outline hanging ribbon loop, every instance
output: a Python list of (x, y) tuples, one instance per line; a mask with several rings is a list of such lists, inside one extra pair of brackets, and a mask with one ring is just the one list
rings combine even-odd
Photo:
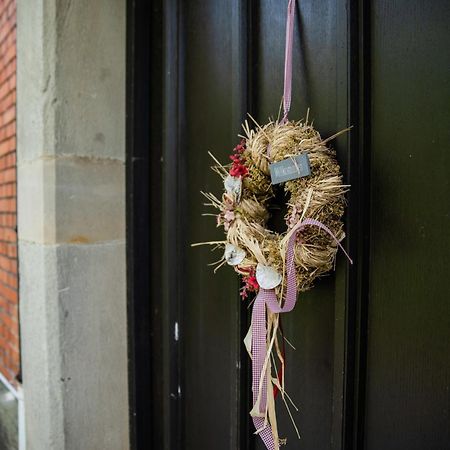
[(285, 58), (284, 83), (283, 103), (284, 113), (282, 120), (282, 124), (288, 121), (288, 114), (291, 106), (292, 86), (292, 65), (293, 39), (294, 23), (296, 3), (295, 0), (289, 0), (288, 8), (287, 12), (286, 31)]

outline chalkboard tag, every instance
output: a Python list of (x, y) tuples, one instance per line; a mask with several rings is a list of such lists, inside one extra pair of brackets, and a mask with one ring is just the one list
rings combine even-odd
[(311, 174), (310, 167), (309, 158), (307, 154), (301, 154), (270, 164), (269, 166), (271, 177), (271, 181), (273, 185), (299, 178), (308, 176)]

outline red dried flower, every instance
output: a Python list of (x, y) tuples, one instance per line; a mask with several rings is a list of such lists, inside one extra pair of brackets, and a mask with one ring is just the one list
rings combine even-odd
[(243, 284), (243, 288), (242, 286), (240, 294), (242, 298), (243, 299), (244, 299), (248, 297), (249, 292), (257, 292), (259, 289), (259, 285), (256, 279), (255, 273), (255, 269), (253, 268), (249, 270), (248, 274), (243, 276), (242, 278)]
[(245, 165), (245, 158), (242, 157), (242, 154), (246, 148), (244, 139), (242, 139), (240, 143), (234, 149), (234, 154), (230, 155), (230, 159), (233, 161), (232, 166), (229, 172), (231, 176), (236, 177), (245, 177), (248, 173), (248, 169)]
[(239, 176), (243, 177), (247, 175), (248, 173), (248, 169), (244, 166), (240, 164), (236, 164), (235, 166), (234, 164), (230, 171), (230, 175), (234, 177), (239, 177)]

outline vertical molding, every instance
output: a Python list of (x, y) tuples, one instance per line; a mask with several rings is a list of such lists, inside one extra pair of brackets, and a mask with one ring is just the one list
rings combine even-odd
[(182, 410), (182, 401), (184, 393), (182, 378), (182, 345), (184, 330), (184, 324), (182, 320), (182, 293), (186, 284), (184, 271), (185, 247), (184, 237), (186, 204), (185, 199), (185, 152), (183, 139), (184, 131), (184, 96), (183, 89), (184, 81), (182, 47), (182, 4), (175, 0), (167, 0), (163, 5), (163, 52), (164, 58), (163, 97), (162, 203), (162, 324), (163, 367), (162, 371), (164, 428), (163, 447), (175, 450), (184, 448), (184, 436)]
[(346, 216), (348, 243), (349, 252), (355, 264), (347, 269), (345, 275), (345, 304), (337, 300), (337, 317), (339, 324), (335, 333), (335, 370), (332, 448), (342, 450), (358, 450), (363, 448), (366, 359), (368, 285), (369, 263), (370, 197), (370, 77), (369, 6), (362, 0), (340, 2), (339, 6), (338, 23), (338, 42), (346, 42), (346, 67), (341, 67), (341, 82), (345, 79), (347, 83), (346, 114), (343, 109), (343, 100), (338, 116), (346, 116), (349, 124), (354, 125), (346, 140), (346, 178), (351, 187), (348, 197), (349, 205)]
[[(152, 312), (158, 292), (153, 278), (148, 275), (153, 266), (160, 267), (151, 258), (158, 255), (158, 231), (159, 223), (150, 223), (150, 210), (157, 211), (159, 203), (150, 195), (150, 166), (153, 156), (160, 160), (158, 143), (160, 136), (149, 129), (151, 106), (149, 101), (151, 84), (151, 65), (160, 65), (160, 57), (154, 49), (160, 29), (149, 12), (156, 7), (157, 1), (127, 0), (127, 70), (126, 79), (127, 94), (126, 103), (126, 154), (127, 168), (126, 178), (127, 250), (127, 304), (129, 372), (130, 440), (132, 449), (151, 449), (157, 432), (154, 428), (153, 420), (155, 399), (152, 390), (154, 380), (152, 368), (154, 359), (149, 357), (158, 347), (155, 337), (157, 330), (153, 329)], [(157, 187), (158, 177), (152, 176), (152, 181)], [(154, 295), (150, 297), (150, 283)], [(150, 240), (152, 245), (152, 256), (150, 256)], [(148, 20), (152, 20), (152, 27), (148, 26)]]
[[(349, 302), (349, 284), (348, 279), (354, 266), (350, 266), (343, 256), (338, 253), (339, 264), (337, 266), (335, 281), (334, 361), (331, 433), (331, 450), (349, 450), (344, 446), (343, 434), (346, 423), (345, 411), (346, 407), (346, 380), (349, 375), (347, 364), (348, 343), (352, 329), (349, 323), (349, 316), (352, 306)], [(349, 29), (350, 25), (349, 6), (347, 0), (336, 2), (336, 114), (336, 130), (347, 128), (352, 123), (349, 110), (350, 94), (349, 66), (351, 57)], [(338, 156), (343, 174), (345, 183), (350, 183), (350, 163), (351, 155), (350, 147), (351, 131), (338, 138), (336, 142)], [(348, 219), (349, 211), (352, 207), (350, 201), (346, 213), (346, 239), (344, 243), (352, 257), (351, 236), (350, 225)]]
[[(232, 373), (230, 378), (236, 380), (231, 386), (230, 397), (235, 401), (235, 407), (229, 410), (232, 415), (231, 420), (233, 427), (230, 431), (230, 450), (237, 448), (244, 450), (250, 447), (250, 418), (249, 413), (250, 379), (250, 367), (247, 353), (243, 348), (243, 340), (247, 332), (249, 324), (248, 310), (237, 293), (234, 303), (230, 301), (231, 317), (235, 317), (234, 341), (230, 347), (232, 358), (236, 359), (235, 367), (231, 367)], [(231, 128), (231, 142), (236, 142), (241, 129), (241, 125), (245, 119), (249, 108), (249, 88), (248, 84), (249, 62), (249, 38), (248, 34), (249, 24), (249, 0), (231, 0), (232, 29), (231, 34), (232, 69)]]
[(258, 44), (259, 34), (259, 26), (258, 21), (260, 17), (260, 4), (258, 0), (247, 0), (247, 33), (246, 37), (247, 45), (246, 49), (247, 65), (248, 68), (246, 77), (247, 83), (246, 87), (247, 89), (246, 101), (247, 105), (247, 111), (254, 116), (257, 109), (257, 95), (258, 87), (257, 78), (255, 75), (258, 65), (258, 54), (259, 48)]
[(348, 197), (349, 203), (346, 219), (349, 252), (355, 263), (345, 271), (345, 280), (337, 281), (341, 286), (338, 290), (336, 299), (335, 370), (333, 413), (332, 448), (336, 450), (358, 450), (363, 448), (366, 358), (369, 251), (370, 211), (370, 146), (370, 56), (369, 5), (362, 0), (339, 2), (337, 15), (338, 47), (337, 57), (345, 55), (344, 62), (339, 64), (338, 91), (347, 93), (339, 101), (338, 117), (346, 118), (347, 123), (341, 122), (339, 129), (350, 123), (354, 127), (345, 139), (346, 150), (345, 159), (347, 163), (344, 168), (346, 179), (351, 186)]
[(349, 218), (354, 236), (352, 243), (358, 261), (352, 282), (355, 307), (354, 327), (355, 331), (353, 364), (354, 368), (354, 379), (347, 382), (353, 383), (352, 394), (352, 407), (351, 428), (345, 435), (345, 442), (348, 447), (355, 450), (363, 450), (364, 440), (366, 368), (367, 360), (367, 338), (369, 293), (370, 239), (370, 180), (371, 172), (370, 168), (371, 152), (371, 63), (370, 22), (370, 3), (363, 0), (353, 2), (350, 10), (352, 27), (350, 36), (351, 44), (352, 65), (349, 69), (351, 85), (351, 93), (350, 112), (352, 122), (357, 123), (355, 137), (351, 142), (351, 173), (350, 182), (356, 186), (355, 195), (357, 199), (350, 198), (356, 204), (353, 210), (353, 215)]

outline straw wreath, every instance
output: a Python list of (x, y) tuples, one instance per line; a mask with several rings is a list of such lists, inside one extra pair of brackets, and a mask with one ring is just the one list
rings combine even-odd
[[(223, 178), (225, 191), (220, 199), (210, 193), (202, 193), (210, 202), (206, 204), (218, 208), (217, 224), (224, 227), (227, 240), (223, 242), (209, 242), (225, 248), (224, 258), (219, 261), (218, 267), (226, 263), (232, 265), (243, 277), (244, 285), (241, 295), (246, 298), (248, 291), (257, 291), (259, 287), (255, 277), (256, 268), (259, 263), (270, 267), (280, 274), (284, 274), (286, 247), (290, 231), (304, 218), (316, 219), (328, 227), (340, 242), (344, 237), (342, 218), (344, 210), (347, 186), (343, 184), (342, 175), (333, 150), (326, 143), (347, 129), (324, 140), (307, 119), (303, 121), (290, 121), (283, 123), (272, 121), (262, 126), (258, 125), (252, 130), (247, 121), (243, 124), (244, 134), (240, 143), (233, 151), (231, 164), (222, 165), (213, 157), (215, 164), (212, 168)], [(295, 247), (295, 262), (298, 292), (312, 288), (315, 279), (332, 269), (337, 251), (337, 244), (327, 233), (316, 227), (307, 226), (300, 234)], [(305, 153), (309, 156), (311, 172), (309, 176), (288, 181), (283, 185), (287, 198), (286, 231), (280, 234), (267, 228), (270, 208), (274, 198), (274, 188), (271, 183), (269, 164)]]

